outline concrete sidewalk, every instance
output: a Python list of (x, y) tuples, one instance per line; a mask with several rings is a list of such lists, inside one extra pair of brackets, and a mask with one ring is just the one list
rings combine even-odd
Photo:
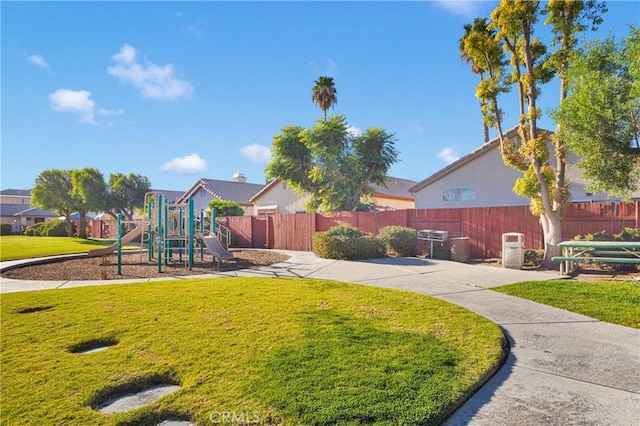
[[(502, 328), (510, 343), (511, 353), (506, 363), (496, 375), (447, 420), (446, 425), (640, 425), (640, 330), (614, 325), (562, 310), (487, 290), (490, 287), (527, 280), (545, 280), (559, 277), (552, 273), (513, 270), (494, 267), (415, 258), (383, 259), (354, 262), (320, 259), (308, 252), (285, 252), (292, 256), (288, 261), (255, 270), (235, 271), (207, 276), (239, 276), (300, 277), (344, 281), (421, 293), (457, 304), (480, 314), (495, 322)], [(141, 280), (103, 281), (27, 282), (2, 278), (0, 282), (0, 293), (56, 288), (136, 282)]]

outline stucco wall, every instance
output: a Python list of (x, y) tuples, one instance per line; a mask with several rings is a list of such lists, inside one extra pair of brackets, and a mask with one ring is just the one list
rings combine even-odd
[(310, 195), (305, 194), (302, 197), (298, 195), (291, 189), (287, 187), (285, 183), (280, 181), (274, 185), (265, 192), (256, 200), (254, 200), (254, 210), (257, 211), (257, 208), (263, 206), (278, 205), (277, 213), (284, 214), (306, 211), (304, 206)]
[[(422, 189), (415, 194), (416, 202), (416, 209), (432, 208), (483, 207), (521, 205), (529, 205), (529, 199), (516, 195), (513, 191), (513, 187), (517, 178), (522, 176), (522, 173), (504, 165), (498, 146), (490, 150), (466, 164), (456, 169)], [(569, 154), (566, 172), (572, 201), (576, 202), (593, 201), (605, 201), (611, 199), (605, 194), (591, 194), (586, 189), (581, 170), (572, 164), (577, 164), (577, 156)], [(472, 201), (443, 201), (442, 194), (446, 190), (461, 188), (475, 190), (476, 198)]]
[[(529, 200), (513, 193), (513, 186), (515, 181), (521, 174), (515, 170), (504, 165), (498, 148), (489, 151), (478, 157), (471, 162), (453, 171), (422, 189), (415, 194), (416, 204), (416, 209), (434, 208), (485, 207), (490, 206), (529, 205)], [(475, 201), (442, 201), (442, 195), (443, 191), (460, 188), (475, 190)]]

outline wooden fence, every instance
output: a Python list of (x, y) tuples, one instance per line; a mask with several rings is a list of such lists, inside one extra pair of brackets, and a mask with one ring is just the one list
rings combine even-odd
[[(543, 249), (544, 242), (539, 218), (531, 214), (528, 206), (444, 209), (413, 209), (383, 212), (353, 212), (288, 214), (271, 216), (242, 216), (221, 218), (233, 234), (232, 247), (283, 249), (287, 250), (312, 251), (312, 236), (314, 232), (325, 231), (334, 226), (344, 224), (356, 227), (364, 231), (377, 234), (382, 227), (390, 225), (406, 226), (418, 230), (426, 229), (448, 231), (450, 237), (468, 237), (471, 258), (499, 258), (502, 248), (502, 234), (509, 232), (524, 233), (526, 248)], [(603, 231), (613, 234), (618, 233), (625, 227), (639, 228), (639, 203), (603, 202), (588, 203), (572, 203), (566, 208), (561, 238), (568, 240), (578, 235)], [(427, 248), (426, 242), (420, 241), (419, 252)]]

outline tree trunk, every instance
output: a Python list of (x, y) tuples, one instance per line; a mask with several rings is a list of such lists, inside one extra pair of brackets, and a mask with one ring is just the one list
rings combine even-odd
[(79, 215), (79, 222), (78, 237), (81, 238), (85, 239), (87, 238), (86, 229), (86, 213), (84, 212), (80, 212)]
[(65, 222), (67, 230), (67, 233), (69, 237), (73, 237), (74, 235), (74, 226), (70, 216), (70, 214), (66, 214), (65, 217)]
[(551, 260), (552, 256), (560, 256), (562, 250), (558, 245), (562, 240), (562, 213), (559, 211), (554, 211), (550, 213), (542, 213), (540, 216), (540, 220), (543, 230), (545, 249), (544, 257), (542, 263), (543, 266), (550, 269), (559, 269), (559, 263)]

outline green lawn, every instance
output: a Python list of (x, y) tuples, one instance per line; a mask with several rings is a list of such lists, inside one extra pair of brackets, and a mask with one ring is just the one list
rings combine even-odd
[(57, 255), (85, 253), (92, 249), (107, 246), (113, 244), (116, 240), (92, 239), (84, 239), (69, 237), (39, 237), (27, 236), (9, 235), (7, 236), (0, 236), (0, 261), (39, 257)]
[(551, 280), (545, 281), (525, 282), (492, 288), (492, 290), (545, 304), (588, 316), (603, 321), (635, 328), (640, 328), (640, 281), (599, 281)]
[[(1, 396), (0, 423), (4, 425), (79, 424), (152, 424), (171, 415), (208, 425), (221, 412), (243, 413), (266, 424), (300, 425), (438, 424), (502, 361), (504, 338), (497, 325), (462, 308), (427, 296), (406, 292), (321, 280), (264, 278), (223, 278), (165, 281), (4, 294), (0, 302), (2, 321)], [(112, 397), (158, 383), (180, 384), (181, 389), (144, 408), (120, 414), (104, 415), (92, 407)], [(73, 353), (79, 348), (102, 342), (118, 343), (106, 350), (88, 354)]]

